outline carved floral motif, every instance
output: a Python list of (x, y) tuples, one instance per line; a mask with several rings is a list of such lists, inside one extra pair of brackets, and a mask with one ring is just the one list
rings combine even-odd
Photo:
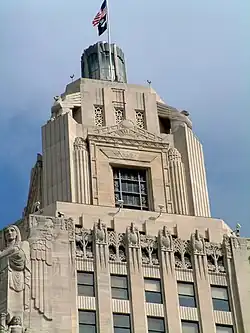
[(122, 262), (126, 262), (126, 254), (125, 247), (124, 234), (115, 232), (116, 231), (109, 231), (108, 234), (109, 255), (109, 260), (112, 261)]
[(86, 259), (92, 259), (93, 257), (93, 235), (92, 230), (91, 230), (83, 228), (81, 229), (76, 229), (75, 235), (76, 249), (76, 256), (79, 257)]
[(190, 247), (190, 243), (189, 241), (185, 241), (178, 238), (177, 238), (175, 239), (174, 240), (174, 248), (175, 266), (176, 268), (187, 269), (192, 269), (191, 254), (190, 256), (191, 251)]
[(222, 251), (222, 247), (221, 244), (207, 242), (206, 245), (207, 260), (208, 264), (208, 269), (210, 272), (223, 273), (225, 272), (224, 260)]
[(140, 235), (140, 240), (142, 256), (142, 263), (145, 264), (153, 265), (157, 265), (159, 264), (158, 253), (158, 248), (157, 237), (152, 237), (144, 235)]

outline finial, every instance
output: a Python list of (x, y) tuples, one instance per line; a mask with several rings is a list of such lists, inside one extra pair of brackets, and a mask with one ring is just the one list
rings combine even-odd
[(74, 77), (75, 75), (73, 73), (70, 77), (73, 83)]

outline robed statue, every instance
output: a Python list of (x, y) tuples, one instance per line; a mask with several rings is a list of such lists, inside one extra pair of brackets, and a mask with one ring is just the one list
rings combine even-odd
[[(13, 316), (23, 318), (24, 311), (29, 309), (30, 304), (30, 280), (31, 276), (30, 265), (30, 254), (29, 243), (26, 241), (22, 241), (20, 232), (19, 228), (15, 225), (11, 225), (4, 230), (4, 243), (5, 247), (0, 253), (0, 265), (1, 273), (3, 270), (7, 270), (8, 282), (7, 288), (8, 308), (7, 307), (8, 314), (12, 318)], [(3, 288), (3, 283), (1, 287)]]

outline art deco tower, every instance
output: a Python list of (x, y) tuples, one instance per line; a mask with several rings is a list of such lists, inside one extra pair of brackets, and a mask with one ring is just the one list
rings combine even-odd
[(109, 46), (104, 43), (99, 43), (86, 49), (81, 58), (81, 78), (67, 85), (64, 94), (55, 98), (49, 121), (42, 127), (42, 152), (32, 170), (28, 202), (18, 227), (10, 227), (2, 236), (2, 245), (5, 255), (0, 258), (0, 309), (3, 331), (20, 332), (26, 328), (32, 332), (52, 332), (143, 333), (147, 332), (194, 333), (250, 333), (250, 322), (248, 311), (250, 304), (250, 266), (248, 260), (250, 253), (250, 241), (239, 237), (221, 220), (211, 218), (202, 146), (192, 129), (192, 124), (187, 111), (180, 111), (166, 104), (150, 86), (141, 86), (127, 83), (127, 79), (124, 54), (118, 46), (112, 45), (112, 69), (109, 64)]

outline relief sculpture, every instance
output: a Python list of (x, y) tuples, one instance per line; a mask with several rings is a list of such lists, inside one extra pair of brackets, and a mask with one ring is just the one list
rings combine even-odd
[(30, 287), (30, 279), (31, 275), (30, 264), (30, 255), (29, 242), (21, 240), (21, 236), (19, 228), (15, 225), (11, 225), (4, 230), (4, 236), (5, 248), (0, 253), (0, 261), (2, 261), (1, 267), (4, 267), (3, 261), (5, 261), (6, 267), (8, 267), (8, 288), (9, 286), (8, 294), (8, 298), (13, 300), (11, 309), (7, 309), (11, 312), (10, 315), (22, 316), (24, 310), (29, 309)]
[(50, 297), (52, 277), (52, 252), (53, 230), (54, 226), (53, 221), (47, 218), (41, 231), (40, 229), (37, 239), (31, 240), (31, 256), (32, 278), (31, 298), (33, 299), (34, 303), (34, 307), (49, 320), (53, 319), (52, 318), (52, 310), (51, 306)]

